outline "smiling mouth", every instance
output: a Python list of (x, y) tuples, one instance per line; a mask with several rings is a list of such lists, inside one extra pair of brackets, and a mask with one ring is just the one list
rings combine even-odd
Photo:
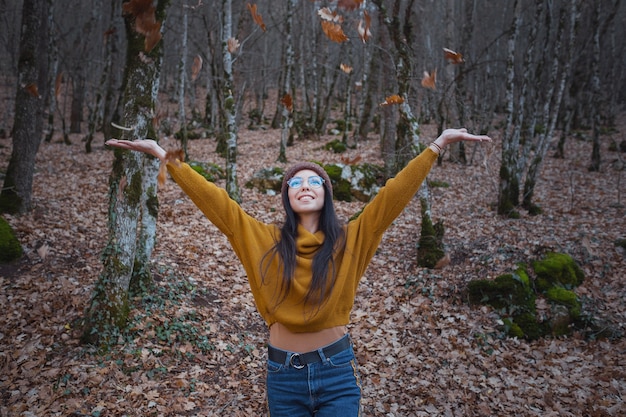
[(300, 201), (306, 200), (304, 201), (309, 201), (314, 199), (314, 197), (310, 195), (304, 195), (300, 197), (297, 199)]

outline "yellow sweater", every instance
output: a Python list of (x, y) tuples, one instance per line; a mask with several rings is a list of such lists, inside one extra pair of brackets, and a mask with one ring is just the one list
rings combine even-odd
[[(292, 288), (286, 299), (276, 307), (281, 291), (280, 280), (263, 279), (260, 264), (264, 256), (274, 245), (280, 234), (278, 226), (263, 223), (254, 219), (229, 197), (225, 190), (207, 181), (187, 164), (168, 164), (168, 170), (171, 176), (211, 222), (225, 234), (245, 269), (258, 311), (269, 326), (278, 321), (292, 332), (312, 332), (348, 324), (358, 284), (377, 248), (385, 231), (410, 201), (419, 188), (437, 157), (436, 153), (427, 148), (384, 186), (366, 206), (358, 218), (344, 226), (346, 242), (345, 249), (336, 254), (335, 263), (337, 277), (325, 303), (318, 309), (304, 306), (303, 301), (312, 278), (311, 271), (313, 256), (325, 238), (322, 232), (312, 234), (302, 227), (298, 228), (296, 264)], [(279, 257), (275, 257), (266, 277), (279, 277)]]

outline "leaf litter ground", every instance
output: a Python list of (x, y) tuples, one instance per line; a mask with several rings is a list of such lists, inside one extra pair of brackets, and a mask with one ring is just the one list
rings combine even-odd
[[(586, 171), (592, 143), (581, 139), (569, 140), (566, 160), (546, 158), (535, 198), (545, 214), (508, 221), (496, 215), (492, 208), (497, 195), (499, 146), (482, 144), (468, 166), (445, 161), (432, 169), (429, 180), (449, 183), (449, 188), (433, 187), (433, 218), (444, 220), (450, 264), (436, 270), (417, 268), (415, 259), (419, 230), (419, 205), (415, 200), (388, 230), (360, 285), (350, 326), (362, 375), (364, 416), (618, 416), (626, 414), (626, 339), (592, 341), (579, 336), (530, 342), (504, 337), (494, 310), (467, 306), (463, 291), (470, 280), (511, 272), (519, 262), (529, 262), (550, 250), (570, 253), (582, 266), (587, 280), (577, 291), (588, 311), (612, 324), (618, 333), (626, 331), (626, 259), (613, 243), (626, 234), (624, 173), (615, 169), (618, 154), (607, 150), (611, 138), (603, 137), (603, 170), (593, 173)], [(254, 307), (244, 272), (225, 240), (170, 179), (159, 191), (160, 207), (157, 246), (153, 255), (155, 288), (146, 296), (134, 298), (129, 330), (107, 354), (79, 344), (76, 323), (81, 319), (102, 266), (100, 258), (107, 236), (108, 179), (114, 154), (100, 143), (88, 156), (79, 137), (72, 137), (73, 144), (43, 143), (37, 156), (33, 211), (26, 216), (6, 218), (17, 232), (27, 254), (21, 262), (0, 268), (0, 416), (239, 416), (266, 415), (264, 394), (266, 329)], [(238, 170), (245, 210), (262, 221), (281, 223), (280, 197), (263, 195), (242, 186), (259, 168), (277, 166), (279, 132), (271, 130), (243, 131), (239, 138)], [(340, 157), (322, 149), (324, 141), (301, 140), (287, 150), (288, 159), (339, 162)], [(224, 164), (215, 154), (213, 140), (197, 140), (190, 143), (189, 153), (194, 160)], [(366, 140), (343, 156), (380, 164), (377, 140)], [(336, 203), (341, 218), (346, 220), (361, 208), (363, 203)], [(1, 169), (6, 170), (11, 150), (11, 139), (0, 139)], [(174, 149), (175, 141), (163, 139), (164, 148)], [(434, 129), (423, 126), (425, 139)]]

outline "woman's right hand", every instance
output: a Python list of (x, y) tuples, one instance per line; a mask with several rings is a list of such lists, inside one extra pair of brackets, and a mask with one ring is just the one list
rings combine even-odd
[(165, 161), (166, 157), (166, 151), (155, 141), (151, 139), (142, 139), (131, 141), (126, 140), (110, 139), (104, 143), (109, 146), (136, 151), (142, 152), (156, 157), (162, 161)]

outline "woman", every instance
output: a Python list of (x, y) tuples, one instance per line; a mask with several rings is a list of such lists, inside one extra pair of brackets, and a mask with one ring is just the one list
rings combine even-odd
[(320, 416), (360, 416), (361, 385), (353, 349), (346, 327), (354, 301), (358, 283), (381, 240), (384, 232), (414, 196), (440, 152), (449, 144), (461, 141), (491, 141), (490, 137), (470, 134), (464, 129), (447, 129), (425, 150), (384, 186), (365, 207), (359, 217), (342, 226), (334, 211), (331, 180), (321, 166), (311, 163), (298, 163), (285, 172), (281, 194), (286, 217), (282, 227), (259, 222), (250, 216), (220, 188), (209, 182), (184, 163), (169, 160), (168, 154), (153, 140), (130, 141), (110, 140), (107, 145), (148, 153), (167, 163), (168, 172), (211, 222), (225, 234), (246, 271), (257, 308), (269, 327), (269, 339), (267, 369), (267, 392), (269, 412), (272, 417)]

